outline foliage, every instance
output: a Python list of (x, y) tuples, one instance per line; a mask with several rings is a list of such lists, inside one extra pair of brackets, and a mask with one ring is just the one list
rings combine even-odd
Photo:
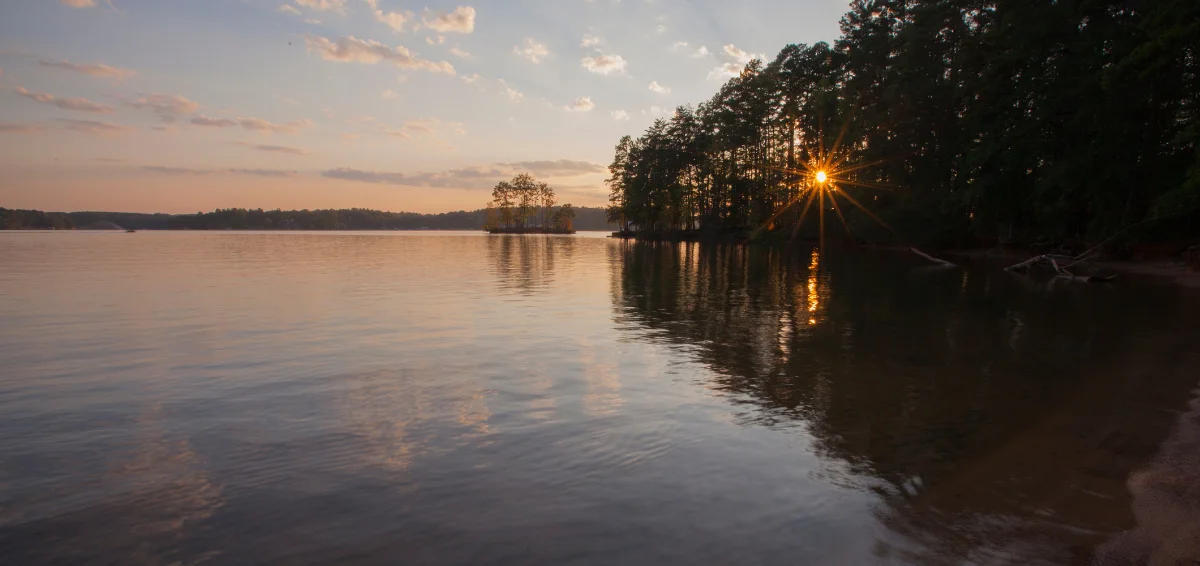
[(486, 212), (485, 229), (515, 230), (519, 231), (531, 227), (573, 230), (574, 219), (576, 215), (575, 209), (569, 204), (565, 204), (556, 211), (553, 209), (558, 200), (554, 191), (548, 184), (539, 181), (530, 174), (523, 173), (517, 175), (510, 181), (503, 181), (497, 184), (493, 191), (493, 200), (487, 204)]
[[(609, 220), (647, 231), (698, 229), (707, 232), (743, 231), (795, 221), (796, 170), (819, 150), (837, 145), (850, 156), (847, 166), (863, 165), (857, 177), (891, 190), (854, 187), (849, 192), (910, 240), (962, 245), (1001, 242), (1093, 243), (1147, 218), (1175, 216), (1173, 233), (1153, 237), (1195, 239), (1200, 220), (1200, 4), (1190, 0), (991, 3), (968, 0), (855, 0), (841, 22), (842, 37), (834, 44), (788, 45), (768, 64), (755, 60), (699, 106), (682, 106), (669, 118), (655, 121), (640, 138), (621, 138), (611, 166)], [(887, 236), (865, 214), (852, 211), (846, 217), (857, 235)]]

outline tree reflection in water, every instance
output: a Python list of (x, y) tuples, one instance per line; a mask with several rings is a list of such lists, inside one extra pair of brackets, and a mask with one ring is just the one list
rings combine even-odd
[(612, 290), (617, 323), (645, 326), (652, 339), (685, 347), (713, 371), (711, 387), (754, 409), (738, 412), (746, 426), (799, 425), (812, 436), (820, 456), (849, 463), (855, 481), (879, 493), (878, 521), (910, 543), (903, 548), (880, 542), (875, 552), (923, 564), (994, 563), (1086, 563), (1097, 543), (1134, 523), (1126, 481), (1168, 435), (1173, 413), (1186, 405), (1194, 380), (1196, 328), (1194, 297), (1177, 290), (1138, 291), (1136, 287), (1073, 286), (1051, 289), (1027, 288), (1004, 272), (985, 270), (924, 270), (904, 256), (861, 252), (817, 256), (806, 251), (687, 244), (628, 243), (621, 246), (620, 285)]

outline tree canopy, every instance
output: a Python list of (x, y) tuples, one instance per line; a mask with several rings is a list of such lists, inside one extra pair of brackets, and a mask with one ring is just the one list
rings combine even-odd
[[(909, 240), (959, 245), (1001, 242), (1078, 244), (1097, 241), (1138, 223), (1146, 225), (1139, 237), (1166, 240), (1195, 239), (1200, 226), (1200, 4), (1190, 0), (1081, 0), (1062, 2), (980, 2), (973, 0), (855, 0), (841, 22), (841, 36), (834, 44), (788, 45), (769, 64), (754, 60), (699, 106), (680, 106), (671, 117), (655, 121), (640, 138), (622, 137), (611, 164), (609, 220), (640, 230), (742, 231), (799, 220), (796, 202), (804, 183), (804, 164), (837, 146), (850, 171), (847, 192)], [(843, 211), (856, 234), (888, 235), (867, 214), (856, 209)]]

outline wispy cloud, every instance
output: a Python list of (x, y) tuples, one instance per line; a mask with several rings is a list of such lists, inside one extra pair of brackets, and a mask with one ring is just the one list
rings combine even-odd
[(286, 4), (278, 6), (277, 11), (298, 16), (302, 15), (302, 12), (293, 6)]
[(660, 84), (653, 80), (648, 87), (650, 91), (661, 94), (667, 94), (671, 92), (671, 89)]
[(340, 12), (344, 11), (346, 0), (294, 0), (296, 4), (302, 6), (319, 11), (336, 11)]
[(613, 110), (610, 114), (614, 120), (621, 121), (625, 121), (630, 119), (629, 114), (624, 110)]
[(306, 38), (307, 48), (320, 54), (323, 59), (333, 61), (372, 64), (385, 60), (403, 69), (420, 70), (455, 75), (454, 67), (447, 61), (435, 62), (419, 58), (402, 45), (392, 48), (373, 40), (364, 40), (351, 36), (342, 37), (334, 41), (320, 36), (310, 36)]
[(435, 118), (422, 118), (408, 121), (398, 128), (388, 127), (381, 128), (384, 134), (410, 139), (414, 137), (433, 136), (448, 134), (465, 135), (466, 131), (463, 124), (459, 122), (444, 122)]
[(386, 12), (379, 8), (378, 4), (378, 0), (366, 0), (376, 21), (384, 24), (391, 28), (394, 32), (402, 32), (406, 23), (412, 19), (413, 15), (412, 11), (398, 12)]
[(23, 134), (35, 133), (41, 131), (43, 127), (39, 124), (29, 123), (0, 122), (0, 133)]
[(326, 170), (321, 173), (322, 177), (369, 183), (411, 186), (454, 188), (480, 188), (490, 186), (517, 173), (528, 172), (548, 177), (569, 177), (604, 172), (605, 168), (600, 164), (562, 159), (554, 161), (529, 161), (469, 167), (433, 173), (409, 173), (362, 170), (348, 167)]
[(603, 39), (601, 37), (591, 34), (585, 34), (582, 39), (580, 46), (584, 48), (595, 46), (599, 45), (603, 43)]
[(313, 122), (308, 119), (302, 119), (281, 123), (274, 123), (264, 119), (251, 117), (221, 118), (199, 115), (191, 119), (190, 123), (197, 126), (223, 128), (238, 127), (252, 131), (271, 133), (293, 134), (313, 126)]
[(77, 8), (87, 8), (96, 6), (95, 0), (60, 0), (62, 4), (70, 7)]
[(577, 98), (571, 103), (564, 107), (566, 110), (574, 112), (589, 112), (595, 108), (595, 105), (589, 96), (583, 96)]
[(104, 64), (78, 64), (63, 60), (39, 60), (39, 65), (48, 67), (61, 69), (103, 78), (125, 79), (135, 75), (137, 71), (115, 67)]
[(591, 72), (604, 75), (615, 74), (624, 74), (627, 67), (627, 62), (620, 55), (599, 54), (582, 58), (581, 62), (581, 66)]
[(449, 13), (439, 13), (426, 10), (423, 20), (425, 27), (443, 33), (460, 33), (469, 34), (474, 31), (476, 14), (475, 8), (468, 6), (458, 6), (455, 10)]
[(155, 174), (175, 176), (200, 176), (224, 173), (229, 174), (274, 177), (291, 177), (297, 175), (297, 171), (250, 168), (237, 168), (207, 169), (165, 166), (142, 166), (141, 170)]
[(308, 154), (308, 151), (298, 148), (275, 145), (254, 145), (253, 148), (260, 151), (276, 153), (280, 153), (303, 156)]
[(133, 107), (150, 110), (156, 114), (165, 122), (171, 122), (177, 117), (195, 113), (199, 108), (199, 104), (180, 95), (174, 94), (153, 93), (138, 97), (128, 104)]
[(514, 46), (513, 52), (518, 55), (524, 57), (533, 63), (538, 64), (544, 58), (548, 56), (550, 52), (546, 45), (538, 42), (532, 38), (526, 38), (522, 46)]
[(17, 87), (15, 92), (22, 96), (44, 104), (51, 104), (62, 109), (102, 114), (114, 113), (115, 109), (106, 105), (90, 101), (84, 98), (59, 98), (47, 93), (31, 92), (21, 87)]
[(557, 160), (526, 161), (498, 164), (514, 169), (552, 177), (558, 177), (573, 176), (594, 173), (602, 173), (608, 170), (603, 165), (586, 161), (561, 159)]
[(471, 53), (457, 47), (453, 47), (449, 49), (449, 53), (463, 59), (471, 59), (472, 57)]
[(57, 121), (63, 124), (67, 129), (78, 132), (83, 133), (99, 135), (119, 135), (129, 133), (137, 129), (132, 127), (108, 122), (89, 120), (65, 119), (58, 119)]
[(228, 173), (247, 175), (269, 177), (292, 177), (297, 175), (297, 171), (263, 169), (235, 168), (231, 168), (226, 170)]

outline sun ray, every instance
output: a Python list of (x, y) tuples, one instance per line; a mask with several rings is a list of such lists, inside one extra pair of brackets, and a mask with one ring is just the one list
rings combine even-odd
[(882, 226), (894, 234), (896, 234), (895, 230), (890, 227), (889, 225), (868, 209), (862, 205), (850, 195), (844, 191), (841, 192), (842, 196)]
[(810, 209), (817, 192), (815, 191), (809, 191), (808, 199), (794, 228), (790, 238), (789, 242), (794, 241)]
[(853, 242), (853, 235), (847, 222), (843, 214), (838, 205), (836, 196), (840, 194), (845, 197), (844, 191), (840, 191), (835, 187), (831, 193), (830, 200), (836, 213), (840, 220), (848, 236)]

